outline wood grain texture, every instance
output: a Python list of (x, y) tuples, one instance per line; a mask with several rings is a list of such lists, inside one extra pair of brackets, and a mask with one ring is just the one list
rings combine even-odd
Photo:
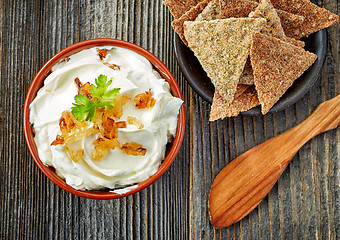
[(276, 136), (249, 150), (236, 158), (225, 167), (220, 172), (213, 181), (209, 195), (209, 211), (211, 223), (218, 228), (222, 228), (230, 226), (243, 218), (251, 212), (268, 194), (298, 150), (307, 142), (314, 137), (325, 131), (336, 129), (340, 123), (340, 94), (335, 97), (320, 104), (317, 108), (305, 121), (285, 132)]
[[(232, 226), (219, 230), (212, 227), (208, 217), (208, 194), (213, 180), (221, 169), (233, 159), (247, 150), (287, 130), (306, 119), (320, 103), (339, 94), (340, 70), (340, 23), (328, 29), (328, 46), (326, 60), (320, 77), (311, 90), (294, 105), (280, 112), (257, 117), (241, 116), (211, 123), (208, 121), (210, 106), (191, 90), (180, 71), (174, 55), (173, 42), (174, 33), (171, 27), (172, 16), (160, 0), (57, 0), (42, 1), (37, 0), (0, 0), (0, 75), (0, 235), (1, 239), (284, 239), (340, 239), (340, 154), (339, 150), (340, 128), (320, 135), (308, 142), (297, 154), (269, 194), (250, 215)], [(125, 40), (138, 44), (152, 52), (166, 64), (177, 80), (184, 96), (187, 114), (186, 136), (179, 154), (170, 169), (153, 185), (134, 195), (123, 199), (102, 201), (79, 198), (59, 189), (40, 172), (29, 153), (23, 136), (22, 115), (26, 92), (35, 75), (45, 62), (60, 50), (76, 42), (97, 37), (111, 37)], [(322, 0), (319, 4), (340, 15), (340, 3), (336, 0)]]

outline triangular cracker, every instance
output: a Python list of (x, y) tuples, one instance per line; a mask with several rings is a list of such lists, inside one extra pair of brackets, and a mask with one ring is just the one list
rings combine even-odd
[(282, 26), (287, 37), (297, 39), (297, 35), (299, 35), (301, 27), (304, 22), (304, 17), (299, 15), (293, 14), (279, 9), (275, 9), (277, 10), (277, 13), (281, 21)]
[(300, 32), (296, 32), (294, 38), (298, 39), (302, 37), (305, 37), (311, 34), (320, 30), (328, 27), (340, 20), (338, 16), (323, 8), (319, 7), (308, 0), (284, 0), (286, 1), (278, 0), (272, 0), (272, 3), (275, 8), (279, 9), (295, 14), (301, 15), (305, 17), (305, 22), (301, 25)]
[(317, 57), (316, 55), (307, 51), (302, 48), (292, 45), (273, 37), (258, 33), (253, 34), (253, 41), (250, 54), (251, 64), (253, 68), (254, 82), (262, 108), (262, 113), (266, 114), (270, 109), (279, 99), (293, 83), (296, 79), (302, 75), (304, 71), (308, 69), (313, 64)]
[(238, 84), (237, 87), (236, 92), (234, 96), (234, 98), (236, 98), (246, 91), (250, 86), (248, 85)]
[(239, 84), (248, 85), (253, 85), (254, 83), (253, 71), (251, 66), (250, 59), (248, 58), (243, 71), (241, 75), (239, 80)]
[(206, 20), (206, 21), (218, 19), (220, 18), (220, 9), (219, 0), (211, 0), (204, 10), (198, 16), (195, 21), (201, 21)]
[(183, 15), (193, 7), (197, 5), (199, 3), (203, 1), (204, 0), (164, 0), (163, 3), (166, 7), (167, 6), (170, 11), (170, 12), (174, 17), (176, 19), (180, 18)]
[(210, 0), (204, 0), (188, 11), (182, 16), (178, 19), (175, 19), (172, 23), (173, 29), (174, 29), (185, 44), (188, 45), (184, 35), (184, 29), (183, 25), (185, 21), (194, 21), (198, 15), (202, 12), (205, 7), (206, 7)]
[[(259, 3), (247, 0), (220, 0), (220, 5), (221, 17), (222, 19), (232, 17), (246, 17), (253, 11), (257, 8), (258, 4)], [(278, 9), (276, 9), (278, 17), (280, 18), (281, 24), (284, 30), (285, 34), (289, 37), (294, 37), (295, 39), (296, 34), (300, 32), (299, 30), (304, 21), (304, 17), (300, 16)], [(304, 43), (296, 41), (292, 39), (287, 39), (288, 42), (298, 46), (304, 46)]]
[(277, 13), (277, 12), (271, 3), (270, 0), (261, 0), (256, 9), (249, 14), (249, 17), (255, 17), (253, 18), (261, 17), (265, 18), (267, 21), (267, 25), (261, 31), (261, 33), (273, 36), (287, 42), (300, 47), (304, 47), (305, 43), (302, 41), (296, 40), (292, 38), (287, 37), (282, 26), (281, 21)]
[(188, 46), (192, 49), (205, 71), (218, 91), (226, 102), (231, 103), (234, 97), (237, 85), (247, 59), (249, 54), (249, 49), (252, 41), (251, 34), (259, 31), (265, 23), (265, 20), (261, 18), (229, 18), (229, 19), (206, 21), (184, 22), (184, 29), (185, 37), (188, 42)]
[(220, 119), (224, 119), (225, 117), (229, 117), (236, 116), (241, 112), (247, 111), (248, 110), (259, 105), (259, 103), (256, 91), (254, 86), (250, 86), (248, 89), (237, 96), (235, 93), (235, 97), (232, 103), (228, 106), (227, 107), (225, 103), (218, 92), (219, 91), (216, 91), (214, 96), (213, 103), (211, 108), (210, 117), (209, 121), (214, 121)]
[[(291, 36), (295, 36), (294, 31), (295, 33), (296, 29), (300, 29), (301, 25), (304, 21), (304, 17), (299, 15), (292, 14), (281, 10), (277, 10), (277, 14), (280, 20), (283, 29), (286, 36), (286, 41), (297, 46), (304, 47), (305, 43), (302, 41), (296, 40), (290, 37)], [(201, 21), (206, 20), (206, 21), (218, 19), (221, 19), (220, 12), (221, 12), (219, 0), (211, 0), (202, 12), (197, 17), (194, 21)], [(245, 13), (244, 16), (236, 16), (236, 13), (235, 16), (229, 16), (232, 17), (246, 17)], [(250, 6), (256, 7), (256, 4), (250, 3)]]
[(266, 25), (260, 32), (264, 34), (270, 35), (274, 37), (278, 38), (284, 41), (287, 39), (282, 26), (281, 23), (280, 19), (276, 11), (269, 0), (261, 0), (255, 10), (250, 13), (249, 16), (250, 17), (256, 18), (261, 17), (267, 20), (267, 24)]
[(303, 47), (305, 46), (305, 42), (303, 41), (297, 40), (293, 38), (287, 37), (286, 38), (286, 42), (294, 45), (299, 47)]
[(248, 17), (249, 13), (255, 10), (259, 3), (255, 2), (246, 0), (220, 0), (220, 16), (223, 20), (225, 18), (236, 17), (234, 18)]

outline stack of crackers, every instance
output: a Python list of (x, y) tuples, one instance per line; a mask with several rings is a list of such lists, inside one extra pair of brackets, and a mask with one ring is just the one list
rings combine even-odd
[(260, 105), (262, 114), (266, 114), (293, 83), (299, 77), (314, 63), (317, 57), (314, 53), (309, 52), (304, 49), (304, 42), (300, 39), (329, 26), (337, 22), (339, 17), (325, 9), (321, 8), (307, 0), (259, 0), (259, 2), (247, 0), (164, 0), (164, 4), (168, 7), (175, 19), (171, 25), (186, 45), (193, 51), (215, 87), (215, 92), (210, 114), (210, 121), (238, 115), (239, 113)]

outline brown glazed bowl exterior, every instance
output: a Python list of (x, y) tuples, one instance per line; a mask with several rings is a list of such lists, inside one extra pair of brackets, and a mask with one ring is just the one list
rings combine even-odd
[(131, 50), (143, 56), (150, 61), (154, 67), (169, 84), (172, 92), (173, 96), (183, 99), (180, 89), (175, 79), (169, 70), (158, 58), (148, 51), (143, 48), (132, 43), (121, 40), (113, 39), (103, 38), (101, 39), (96, 39), (88, 40), (74, 44), (64, 49), (51, 58), (40, 70), (35, 77), (28, 91), (24, 107), (24, 113), (23, 122), (25, 138), (30, 152), (34, 160), (40, 169), (50, 180), (63, 189), (71, 193), (82, 197), (96, 199), (112, 199), (124, 197), (138, 192), (147, 187), (158, 179), (170, 166), (178, 153), (183, 140), (185, 129), (185, 111), (184, 104), (180, 107), (178, 118), (178, 125), (176, 135), (172, 142), (168, 144), (167, 153), (157, 172), (144, 181), (138, 184), (137, 188), (131, 190), (125, 193), (119, 194), (111, 191), (87, 191), (77, 190), (66, 184), (64, 180), (57, 175), (53, 169), (43, 164), (39, 157), (37, 149), (35, 144), (33, 130), (29, 120), (30, 110), (29, 106), (35, 97), (38, 91), (43, 85), (44, 80), (51, 72), (52, 67), (64, 59), (74, 54), (83, 50), (98, 46), (115, 46)]

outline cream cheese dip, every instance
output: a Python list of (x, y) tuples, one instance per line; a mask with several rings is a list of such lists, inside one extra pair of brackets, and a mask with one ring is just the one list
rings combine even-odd
[[(78, 190), (113, 189), (131, 185), (145, 180), (157, 171), (164, 157), (167, 143), (175, 136), (177, 127), (179, 109), (184, 101), (171, 95), (169, 85), (158, 73), (147, 59), (129, 50), (116, 47), (96, 47), (79, 52), (53, 67), (51, 74), (46, 77), (43, 86), (30, 106), (30, 121), (34, 128), (35, 134), (34, 138), (41, 161), (46, 165), (53, 167), (58, 175), (65, 180), (67, 184)], [(84, 158), (78, 162), (72, 161), (62, 145), (52, 146), (51, 144), (60, 133), (59, 121), (64, 111), (70, 111), (75, 97), (78, 93), (78, 89), (73, 80), (78, 77), (82, 83), (93, 83), (100, 74), (106, 75), (108, 79), (114, 79), (108, 89), (120, 88), (120, 93), (132, 98), (123, 106), (123, 115), (119, 121), (126, 121), (129, 116), (140, 120), (145, 126), (141, 129), (131, 123), (124, 128), (118, 128), (118, 141), (123, 142), (134, 142), (142, 145), (147, 150), (144, 156), (128, 155), (118, 148), (109, 150), (108, 154), (100, 161), (94, 161), (91, 156), (94, 145), (95, 135), (88, 136), (77, 142), (84, 150)], [(152, 97), (156, 100), (153, 108), (141, 109), (136, 108), (133, 99), (137, 95), (151, 89)], [(113, 69), (103, 62), (98, 55), (98, 49), (107, 49), (107, 54), (104, 59), (106, 63), (119, 66), (119, 69)], [(93, 123), (89, 122), (88, 126), (92, 127)]]

